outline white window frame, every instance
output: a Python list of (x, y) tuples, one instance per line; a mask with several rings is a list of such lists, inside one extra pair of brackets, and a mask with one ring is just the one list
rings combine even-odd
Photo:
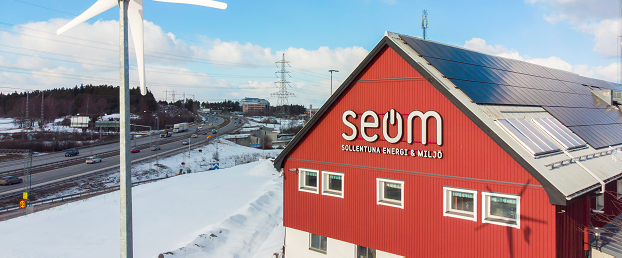
[[(328, 244), (328, 237), (323, 236), (311, 233), (309, 233), (309, 250), (320, 253), (325, 254), (327, 254)], [(320, 247), (321, 245), (321, 238), (326, 238), (326, 250), (322, 250), (317, 248), (312, 247), (312, 239), (313, 235), (319, 236), (320, 238)]]
[[(403, 180), (399, 180), (382, 178), (376, 178), (377, 196), (377, 204), (382, 205), (384, 205), (404, 209), (404, 197), (405, 183)], [(389, 201), (385, 201), (384, 198), (384, 190), (383, 183), (392, 183), (401, 184), (401, 200), (398, 205), (397, 202), (393, 200)]]
[(617, 197), (618, 199), (622, 198), (622, 179), (620, 179), (616, 181), (617, 183)]
[[(322, 195), (332, 196), (342, 198), (344, 198), (345, 184), (345, 178), (344, 173), (338, 172), (326, 171), (322, 171)], [(341, 176), (341, 183), (342, 181), (341, 189), (343, 189), (339, 192), (332, 190), (329, 189), (329, 177), (330, 175), (339, 176)]]
[(596, 206), (595, 210), (602, 211), (604, 208), (605, 202), (604, 204), (604, 199), (605, 193), (602, 193), (602, 194), (595, 197)]
[[(482, 192), (482, 223), (486, 223), (504, 226), (512, 227), (520, 229), (520, 201), (521, 197), (518, 195), (507, 194), (492, 192)], [(517, 200), (516, 209), (516, 224), (507, 223), (500, 221), (491, 220), (487, 219), (488, 211), (488, 207), (491, 206), (487, 196), (492, 196), (506, 198), (512, 198)]]
[[(299, 191), (308, 192), (317, 194), (319, 193), (319, 189), (321, 185), (321, 180), (320, 172), (319, 170), (304, 168), (300, 168), (298, 169), (299, 173), (299, 188), (298, 186)], [(305, 172), (312, 172), (317, 174), (317, 182), (318, 186), (316, 187), (305, 186)]]
[[(450, 187), (443, 187), (443, 216), (451, 217), (469, 220), (477, 222), (477, 211), (478, 199), (477, 195), (478, 191), (474, 190), (460, 188)], [(467, 214), (467, 212), (461, 211), (456, 211), (451, 209), (451, 203), (450, 201), (451, 197), (450, 192), (454, 191), (474, 194), (473, 195), (474, 203), (473, 213), (472, 216)]]

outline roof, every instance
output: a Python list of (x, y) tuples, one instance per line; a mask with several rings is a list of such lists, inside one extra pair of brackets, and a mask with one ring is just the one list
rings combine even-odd
[(230, 135), (225, 135), (224, 138), (227, 139), (240, 139), (247, 138), (251, 136), (250, 134), (234, 134)]
[[(601, 240), (602, 242), (600, 251), (607, 254), (611, 255), (615, 257), (622, 257), (622, 227), (620, 227), (622, 220), (622, 214), (614, 219), (602, 229), (605, 231), (602, 233)], [(591, 236), (591, 240), (592, 244), (595, 237)]]
[[(565, 205), (567, 201), (602, 187), (600, 181), (608, 182), (622, 178), (622, 162), (617, 163), (616, 150), (622, 150), (622, 114), (616, 106), (611, 106), (591, 92), (595, 90), (622, 91), (620, 85), (526, 62), (489, 55), (466, 49), (413, 37), (387, 32), (385, 36), (296, 136), (283, 152), (275, 159), (274, 166), (279, 170), (284, 160), (298, 143), (340, 96), (383, 47), (389, 46), (486, 133), (543, 186), (552, 204)], [(534, 118), (556, 119), (587, 143), (586, 147), (535, 156), (500, 126), (497, 119), (524, 119), (535, 127)], [(565, 150), (563, 145), (550, 138), (559, 148)]]

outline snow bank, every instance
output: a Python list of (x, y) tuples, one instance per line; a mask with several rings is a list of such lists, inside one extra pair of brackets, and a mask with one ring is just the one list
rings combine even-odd
[[(164, 252), (169, 256), (180, 257), (193, 254), (197, 257), (247, 257), (258, 252), (274, 253), (281, 249), (282, 239), (274, 238), (274, 229), (283, 229), (278, 226), (282, 219), (282, 182), (270, 161), (258, 161), (225, 169), (182, 175), (133, 188), (134, 257), (155, 257)], [(6, 221), (0, 223), (0, 248), (3, 257), (119, 257), (119, 191), (82, 200)], [(278, 250), (267, 250), (267, 246), (278, 247)], [(267, 238), (277, 243), (264, 243)]]

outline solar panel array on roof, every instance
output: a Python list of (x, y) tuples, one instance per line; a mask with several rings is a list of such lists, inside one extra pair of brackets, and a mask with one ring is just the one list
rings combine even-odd
[(564, 146), (566, 150), (582, 147), (586, 145), (586, 143), (578, 137), (572, 133), (569, 129), (553, 118), (535, 118), (531, 120), (552, 137)]
[[(524, 106), (538, 106), (543, 107), (573, 132), (595, 148), (599, 148), (622, 143), (622, 116), (619, 111), (610, 109), (592, 96), (591, 89), (600, 89), (622, 91), (622, 85), (585, 77), (572, 73), (516, 60), (489, 55), (412, 37), (400, 36), (403, 40), (449, 79), (477, 104), (517, 105)], [(609, 132), (600, 132), (604, 128), (608, 128)]]
[(526, 149), (534, 156), (560, 151), (560, 149), (545, 136), (542, 134), (525, 119), (498, 119), (497, 121), (502, 128), (504, 129)]

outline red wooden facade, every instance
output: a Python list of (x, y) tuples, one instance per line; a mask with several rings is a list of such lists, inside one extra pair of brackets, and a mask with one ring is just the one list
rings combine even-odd
[[(286, 175), (284, 186), (284, 226), (408, 257), (554, 257), (560, 254), (559, 250), (578, 245), (581, 249), (580, 231), (561, 233), (557, 229), (560, 223), (571, 224), (583, 218), (558, 213), (558, 208), (550, 204), (546, 193), (536, 180), (442, 94), (419, 74), (390, 47), (385, 46), (324, 114), (285, 159), (283, 167)], [(343, 112), (350, 109), (359, 115), (352, 122), (360, 128), (360, 114), (368, 110), (376, 111), (381, 118), (389, 109), (394, 109), (403, 115), (415, 110), (425, 112), (433, 109), (443, 117), (443, 145), (399, 142), (393, 145), (383, 140), (381, 127), (367, 130), (369, 135), (378, 134), (381, 139), (373, 143), (360, 139), (348, 142), (340, 134), (353, 132), (341, 122)], [(520, 229), (484, 223), (481, 217), (482, 191), (521, 195)], [(292, 168), (306, 168), (344, 173), (344, 198), (298, 191), (298, 174), (287, 171)], [(477, 222), (443, 216), (443, 186), (478, 190)], [(404, 181), (404, 209), (376, 204), (376, 181), (379, 177)], [(342, 145), (355, 145), (436, 151), (441, 150), (444, 158), (438, 159), (360, 152), (342, 151)], [(429, 119), (428, 124), (428, 142), (436, 140), (435, 119)], [(563, 245), (558, 245), (559, 234), (567, 238)], [(565, 258), (581, 254), (566, 252)], [(390, 135), (395, 135), (396, 128), (391, 128)], [(414, 136), (417, 140), (420, 132), (415, 130)], [(565, 222), (560, 218), (569, 218)]]

